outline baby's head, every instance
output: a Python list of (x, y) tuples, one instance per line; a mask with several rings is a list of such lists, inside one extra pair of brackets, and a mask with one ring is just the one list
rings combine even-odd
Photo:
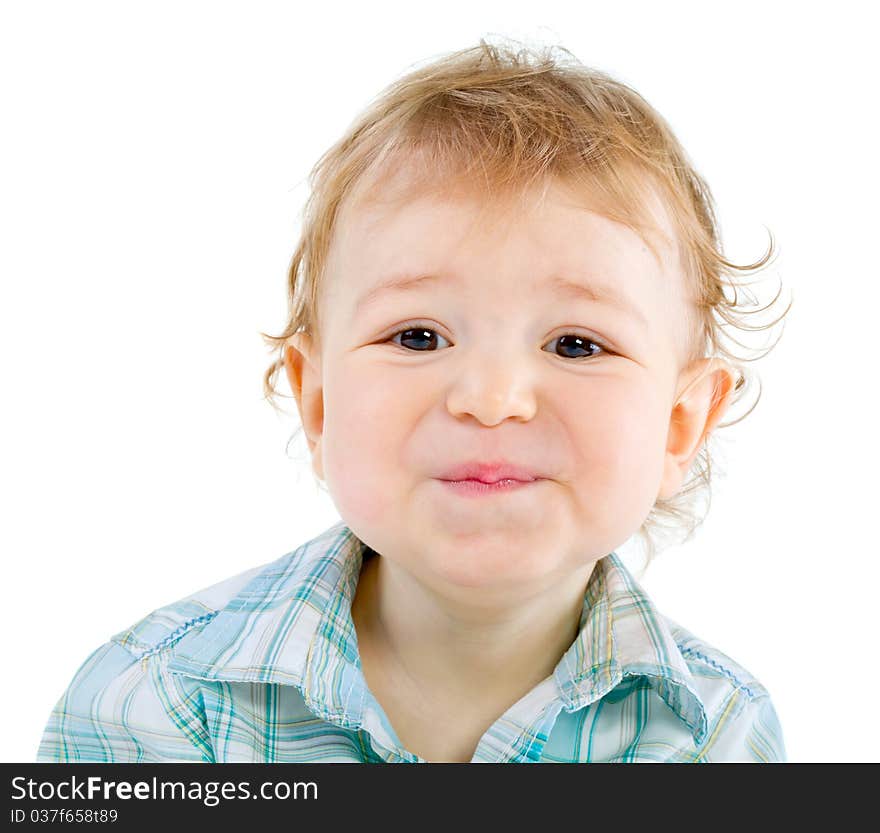
[[(416, 70), (387, 89), (320, 160), (312, 173), (302, 235), (291, 265), (289, 323), (283, 334), (264, 337), (282, 353), (266, 372), (265, 387), (271, 398), (279, 368), (286, 367), (317, 476), (325, 483), (344, 522), (372, 548), (429, 577), (463, 587), (512, 587), (552, 578), (601, 557), (639, 533), (650, 561), (664, 520), (690, 535), (700, 522), (695, 499), (709, 488), (708, 436), (748, 387), (740, 361), (721, 344), (721, 321), (738, 326), (736, 271), (754, 271), (769, 262), (774, 246), (756, 263), (737, 267), (722, 255), (711, 195), (664, 120), (633, 89), (576, 62), (481, 43)], [(506, 475), (534, 481), (487, 488), (449, 481), (505, 478), (505, 469), (466, 470), (471, 463), (506, 463), (519, 469)]]

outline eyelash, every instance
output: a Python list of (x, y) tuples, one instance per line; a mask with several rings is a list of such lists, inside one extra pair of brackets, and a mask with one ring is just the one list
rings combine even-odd
[[(419, 323), (409, 323), (399, 328), (389, 335), (384, 341), (390, 342), (399, 335), (406, 332), (419, 330), (426, 331), (440, 335), (437, 331), (430, 327), (425, 326)], [(611, 353), (612, 351), (603, 344), (592, 337), (573, 332), (568, 332), (556, 337), (550, 341), (567, 336), (572, 336), (600, 348), (603, 353)], [(570, 358), (570, 361), (577, 362), (583, 362), (595, 359), (602, 353), (591, 356), (583, 356), (574, 358)], [(406, 352), (415, 353), (436, 352), (428, 350), (413, 350), (402, 345), (396, 345)], [(559, 358), (567, 358), (560, 355)]]

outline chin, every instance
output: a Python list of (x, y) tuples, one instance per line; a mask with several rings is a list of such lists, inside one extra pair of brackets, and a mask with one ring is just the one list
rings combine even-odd
[(472, 547), (463, 546), (452, 554), (440, 552), (428, 558), (428, 562), (421, 565), (418, 572), (428, 580), (428, 573), (450, 588), (484, 591), (511, 589), (520, 586), (533, 584), (548, 572), (547, 561), (534, 557), (538, 554), (530, 551), (529, 555), (520, 559), (511, 556), (511, 546), (506, 544), (495, 547), (490, 546)]

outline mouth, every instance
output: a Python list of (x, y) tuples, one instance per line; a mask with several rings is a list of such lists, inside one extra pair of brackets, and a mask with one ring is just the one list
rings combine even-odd
[(529, 467), (502, 460), (490, 462), (474, 461), (454, 466), (443, 473), (438, 474), (439, 479), (449, 482), (466, 482), (471, 481), (487, 484), (503, 483), (509, 487), (509, 481), (524, 483), (532, 482), (542, 478), (545, 474)]
[(491, 482), (486, 482), (473, 478), (459, 480), (439, 480), (451, 492), (467, 496), (476, 496), (515, 492), (524, 490), (537, 485), (542, 479), (522, 480), (507, 478)]

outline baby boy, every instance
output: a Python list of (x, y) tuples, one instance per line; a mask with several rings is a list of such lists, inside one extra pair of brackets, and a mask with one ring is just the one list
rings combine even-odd
[(706, 442), (743, 387), (735, 360), (719, 346), (717, 316), (732, 318), (723, 278), (737, 268), (721, 255), (709, 192), (664, 120), (633, 90), (581, 64), (509, 51), (480, 41), (480, 46), (443, 57), (403, 77), (377, 98), (315, 167), (302, 236), (291, 266), (289, 327), (270, 340), (281, 352), (266, 376), (267, 391), (283, 365), (297, 405), (313, 468), (340, 513), (340, 523), (283, 557), (153, 613), (91, 654), (52, 713), (38, 755), (43, 761), (686, 762), (783, 760), (781, 727), (767, 691), (746, 669), (659, 613), (614, 550), (638, 533), (651, 542), (652, 524), (665, 514), (685, 518)]

